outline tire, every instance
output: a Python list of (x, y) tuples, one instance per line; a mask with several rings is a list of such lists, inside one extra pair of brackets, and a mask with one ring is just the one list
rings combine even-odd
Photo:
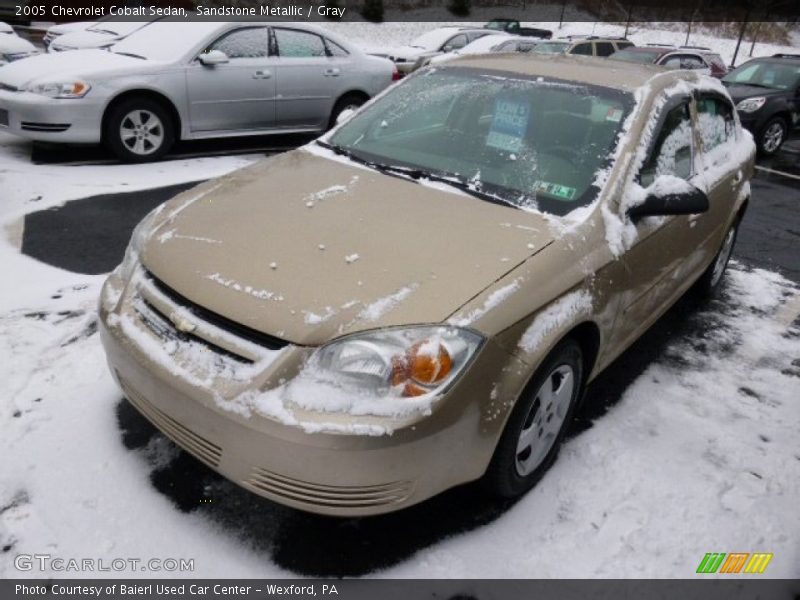
[[(484, 488), (493, 495), (508, 498), (520, 497), (538, 482), (555, 461), (563, 438), (583, 390), (584, 382), (583, 356), (580, 345), (574, 339), (566, 339), (557, 346), (543, 362), (518, 400), (507, 423), (483, 480)], [(548, 386), (551, 391), (549, 402), (545, 401)]]
[(696, 290), (701, 296), (709, 298), (714, 296), (718, 290), (731, 255), (736, 239), (741, 218), (737, 217), (724, 236), (722, 244), (718, 252), (709, 266), (696, 283)]
[(338, 100), (334, 106), (329, 120), (328, 129), (334, 127), (339, 116), (344, 110), (355, 110), (357, 109), (367, 102), (368, 98), (360, 94), (350, 93), (352, 94), (347, 94)]
[(780, 117), (774, 117), (767, 122), (761, 129), (757, 137), (757, 148), (760, 155), (767, 157), (772, 156), (777, 153), (787, 136), (788, 128), (786, 121)]
[(111, 109), (106, 117), (104, 125), (104, 141), (111, 151), (122, 161), (136, 163), (154, 161), (162, 158), (175, 142), (175, 125), (169, 112), (161, 103), (145, 97), (134, 97), (122, 101)]

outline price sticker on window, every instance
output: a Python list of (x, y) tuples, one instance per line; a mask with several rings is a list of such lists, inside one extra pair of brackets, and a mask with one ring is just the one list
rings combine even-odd
[(495, 108), (491, 127), (485, 145), (509, 152), (517, 152), (520, 148), (524, 137), (528, 129), (531, 112), (528, 102), (521, 102), (509, 99), (496, 99)]

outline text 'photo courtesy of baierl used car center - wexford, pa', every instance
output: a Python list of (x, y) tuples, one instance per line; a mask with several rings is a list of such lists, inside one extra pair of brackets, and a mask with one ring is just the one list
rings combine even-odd
[(787, 0), (593, 2), (588, 0), (302, 0), (0, 1), (0, 403), (0, 596), (5, 597), (274, 597), (494, 599), (636, 597), (794, 600), (800, 593), (800, 62), (800, 5)]

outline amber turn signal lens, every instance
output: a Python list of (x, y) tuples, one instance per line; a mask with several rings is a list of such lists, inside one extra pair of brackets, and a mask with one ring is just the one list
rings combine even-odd
[(415, 382), (425, 385), (431, 385), (440, 382), (445, 379), (452, 369), (452, 360), (446, 348), (440, 343), (432, 343), (426, 340), (412, 346), (408, 353), (408, 371), (410, 376)]

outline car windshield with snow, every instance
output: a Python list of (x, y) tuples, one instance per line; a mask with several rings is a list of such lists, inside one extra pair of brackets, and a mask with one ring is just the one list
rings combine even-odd
[(600, 188), (593, 184), (597, 170), (607, 167), (624, 120), (633, 105), (633, 95), (615, 89), (538, 76), (499, 75), (495, 72), (460, 68), (430, 70), (414, 77), (396, 91), (381, 98), (341, 127), (327, 143), (337, 151), (379, 168), (415, 178), (425, 178), (452, 184), (469, 193), (524, 209), (540, 209), (549, 213), (562, 215), (594, 201)]
[(615, 70), (596, 57), (502, 55), (458, 58), (450, 66), (409, 77), (318, 141), (185, 191), (151, 213), (136, 228), (122, 264), (106, 280), (99, 302), (100, 329), (111, 371), (130, 402), (156, 426), (201, 461), (252, 492), (300, 509), (339, 516), (379, 514), (411, 506), (454, 486), (477, 479), (496, 496), (517, 497), (533, 487), (552, 464), (584, 389), (691, 287), (711, 295), (720, 285), (748, 201), (755, 149), (751, 136), (741, 128), (726, 88), (705, 74), (633, 64)]

